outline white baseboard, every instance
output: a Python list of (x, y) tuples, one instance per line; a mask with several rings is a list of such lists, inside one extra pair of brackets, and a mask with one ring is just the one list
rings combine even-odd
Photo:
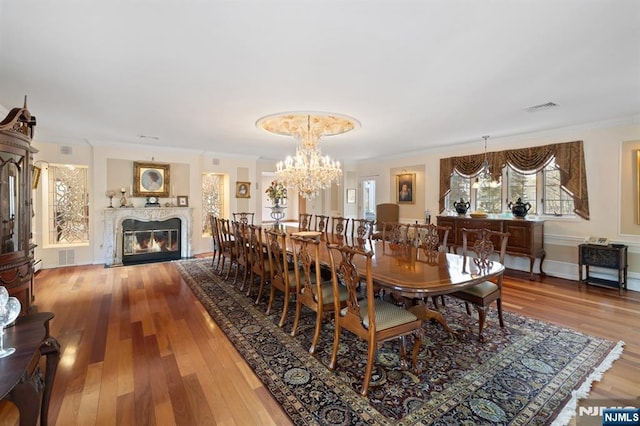
[[(544, 259), (543, 268), (544, 272), (548, 275), (569, 280), (578, 281), (579, 275), (577, 264)], [(529, 272), (529, 262), (528, 258), (510, 256), (506, 256), (505, 263), (507, 268), (522, 271)], [(618, 276), (616, 271), (611, 269), (591, 267), (590, 274), (595, 277), (608, 279), (617, 281)], [(636, 273), (628, 273), (627, 290), (640, 291), (640, 274)], [(539, 264), (540, 260), (536, 259), (534, 266), (534, 274), (539, 273)]]

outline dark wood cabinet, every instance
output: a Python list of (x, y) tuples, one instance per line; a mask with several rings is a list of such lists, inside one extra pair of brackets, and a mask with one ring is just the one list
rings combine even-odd
[[(544, 248), (544, 221), (539, 220), (535, 220), (503, 218), (484, 218), (480, 219), (463, 216), (438, 216), (437, 221), (438, 225), (447, 226), (451, 228), (448, 245), (454, 250), (462, 245), (463, 240), (462, 233), (462, 228), (484, 228), (497, 231), (510, 233), (507, 249), (507, 254), (515, 256), (521, 256), (529, 258), (530, 262), (530, 278), (533, 279), (533, 268), (536, 257), (540, 259), (540, 274), (545, 275), (542, 266), (546, 254)], [(474, 243), (470, 238), (469, 243)], [(494, 244), (499, 243), (494, 240)]]
[[(618, 288), (620, 295), (623, 289), (627, 290), (627, 271), (628, 267), (627, 256), (627, 246), (619, 244), (611, 244), (606, 246), (602, 246), (589, 244), (581, 244), (578, 246), (579, 256), (578, 262), (579, 270), (579, 288), (583, 284), (593, 284), (606, 287), (614, 288)], [(613, 269), (617, 270), (618, 274), (617, 280), (594, 277), (590, 275), (590, 266)], [(583, 281), (583, 266), (586, 270), (586, 274)]]
[(12, 109), (6, 118), (0, 122), (0, 285), (6, 288), (10, 296), (14, 296), (21, 302), (22, 314), (28, 313), (34, 300), (33, 287), (33, 249), (31, 229), (32, 211), (32, 191), (33, 153), (38, 151), (31, 147), (35, 117), (31, 116), (26, 107)]

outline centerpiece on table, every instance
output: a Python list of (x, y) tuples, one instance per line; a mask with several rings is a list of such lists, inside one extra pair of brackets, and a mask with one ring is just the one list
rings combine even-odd
[(271, 216), (275, 221), (275, 227), (279, 227), (279, 221), (284, 218), (285, 214), (284, 211), (285, 207), (280, 204), (287, 199), (287, 190), (285, 186), (281, 183), (276, 181), (272, 181), (270, 186), (265, 190), (265, 192), (272, 203), (271, 210)]

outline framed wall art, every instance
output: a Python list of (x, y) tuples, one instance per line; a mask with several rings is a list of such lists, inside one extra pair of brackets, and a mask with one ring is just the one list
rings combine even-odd
[(180, 207), (188, 207), (188, 196), (177, 196), (177, 206)]
[(134, 162), (134, 177), (133, 196), (140, 197), (154, 196), (159, 197), (168, 197), (170, 186), (170, 165), (166, 164)]
[(415, 198), (414, 193), (416, 182), (416, 173), (404, 173), (402, 174), (396, 175), (396, 194), (397, 192), (396, 201), (399, 204), (415, 204)]
[(346, 202), (349, 204), (353, 204), (356, 203), (356, 189), (347, 189), (347, 198)]
[(250, 198), (250, 189), (251, 183), (249, 182), (236, 182), (236, 198)]

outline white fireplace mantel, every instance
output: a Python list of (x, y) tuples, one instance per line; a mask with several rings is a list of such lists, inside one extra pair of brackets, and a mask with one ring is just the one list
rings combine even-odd
[(149, 207), (147, 208), (105, 208), (104, 213), (104, 238), (105, 260), (106, 266), (117, 266), (122, 265), (123, 241), (123, 231), (122, 225), (125, 219), (133, 219), (144, 222), (153, 221), (161, 221), (174, 218), (181, 219), (181, 258), (192, 258), (192, 207)]

